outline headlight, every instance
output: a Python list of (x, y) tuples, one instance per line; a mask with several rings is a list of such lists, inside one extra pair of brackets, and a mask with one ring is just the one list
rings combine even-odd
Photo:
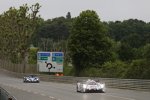
[(28, 77), (27, 80), (29, 80)]
[(105, 84), (100, 84), (99, 82), (98, 87), (99, 88), (105, 88)]
[(83, 84), (83, 88), (86, 88), (88, 86), (85, 84)]
[(101, 88), (105, 88), (105, 84), (101, 84)]
[(39, 80), (37, 77), (36, 80)]

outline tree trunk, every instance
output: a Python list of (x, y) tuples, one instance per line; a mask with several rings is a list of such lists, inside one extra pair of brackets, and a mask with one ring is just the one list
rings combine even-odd
[(25, 52), (23, 58), (23, 73), (26, 73), (26, 69), (28, 62), (28, 52)]

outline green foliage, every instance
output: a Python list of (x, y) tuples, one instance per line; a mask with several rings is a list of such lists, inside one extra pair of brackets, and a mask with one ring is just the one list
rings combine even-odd
[(101, 69), (99, 68), (90, 67), (85, 69), (81, 72), (83, 73), (80, 73), (80, 76), (83, 76), (86, 77), (84, 76), (89, 77), (101, 77)]
[(110, 60), (112, 56), (112, 51), (111, 53), (110, 49), (112, 46), (110, 39), (106, 36), (105, 31), (105, 29), (100, 21), (99, 17), (98, 16), (95, 11), (86, 10), (88, 11), (83, 11), (75, 20), (73, 25), (72, 32), (68, 41), (68, 48), (71, 59), (73, 64), (75, 68), (75, 74), (78, 76), (85, 68), (90, 67), (99, 67), (106, 61)]
[[(39, 17), (37, 15), (39, 11), (40, 6), (37, 2), (35, 5), (33, 5), (30, 7), (26, 4), (22, 6), (18, 9), (12, 7), (7, 11), (0, 15), (0, 21), (1, 25), (0, 30), (0, 36), (2, 40), (0, 41), (1, 43), (1, 55), (6, 56), (7, 56), (8, 59), (11, 60), (16, 63), (16, 61), (12, 59), (16, 59), (21, 58), (18, 60), (21, 60), (24, 65), (23, 71), (24, 73), (26, 65), (28, 58), (27, 60), (28, 51), (30, 46), (32, 34), (33, 34), (35, 30), (38, 23), (38, 19)], [(15, 57), (17, 58), (12, 58)]]
[(143, 48), (143, 56), (148, 60), (150, 60), (150, 44), (146, 44)]
[[(113, 22), (109, 22), (108, 25), (109, 29), (108, 27), (109, 31), (107, 32), (109, 33), (111, 37), (118, 41), (119, 41), (131, 35), (136, 33), (137, 35), (142, 36), (143, 36), (148, 32), (149, 32), (149, 29), (150, 27), (143, 21), (135, 19), (131, 19), (127, 20), (122, 21), (124, 22), (119, 21)], [(141, 38), (140, 42), (142, 43), (146, 40), (142, 40), (145, 38), (142, 37)], [(135, 38), (134, 36), (133, 38)], [(130, 42), (129, 40), (128, 42)], [(139, 46), (141, 46), (140, 44)]]
[(33, 42), (34, 40), (33, 45), (37, 47), (42, 51), (66, 51), (66, 42), (67, 42), (66, 40), (68, 37), (69, 36), (72, 23), (72, 19), (71, 18), (59, 17), (57, 18), (51, 19), (45, 20), (47, 21), (42, 22), (36, 31), (35, 35), (34, 33)]
[(128, 68), (126, 63), (125, 63), (121, 61), (117, 60), (113, 62), (106, 62), (103, 66), (101, 70), (101, 77), (117, 78), (123, 78), (125, 73), (126, 73), (126, 69)]
[(51, 20), (48, 20), (44, 23), (42, 25), (37, 32), (38, 37), (36, 38), (51, 38), (55, 40), (62, 39), (64, 39), (68, 36), (69, 32), (68, 33), (69, 30), (68, 29), (69, 25), (68, 27), (65, 20), (67, 20), (63, 17), (57, 17), (59, 18), (55, 18)]
[(146, 44), (146, 45), (140, 48), (139, 49), (139, 57), (142, 59), (139, 59), (133, 60), (131, 64), (130, 63), (130, 67), (129, 67), (125, 76), (125, 78), (133, 78), (138, 79), (136, 78), (141, 79), (149, 79), (150, 77), (150, 66), (149, 68), (150, 62), (150, 52), (149, 54), (150, 50), (150, 44)]
[(137, 60), (133, 60), (130, 66), (129, 68), (128, 66), (128, 69), (126, 73), (125, 78), (129, 78), (140, 79), (149, 79), (150, 77), (150, 66), (149, 68), (150, 62), (144, 59), (139, 59)]
[(64, 63), (64, 67), (63, 72), (65, 76), (74, 76), (74, 69), (72, 65), (65, 62)]
[[(12, 8), (12, 7), (7, 11), (3, 14), (2, 14), (0, 18), (1, 22), (0, 32), (2, 37), (2, 44), (3, 51), (5, 51), (6, 53), (5, 49), (7, 49), (7, 52), (11, 54), (13, 52), (21, 53), (23, 57), (24, 55), (24, 53), (27, 52), (28, 49), (30, 45), (30, 41), (32, 34), (36, 27), (38, 17), (37, 16), (38, 11), (40, 7), (38, 3), (34, 5), (32, 7), (28, 7), (27, 4), (22, 6), (21, 5), (19, 9)], [(32, 11), (31, 12), (31, 13), (28, 12)]]
[(142, 44), (141, 40), (142, 40), (139, 34), (135, 33), (131, 34), (130, 34), (122, 39), (121, 41), (122, 43), (126, 43), (133, 48), (138, 48), (143, 45)]
[(119, 54), (118, 53), (120, 49), (121, 45), (121, 43), (119, 42), (117, 42), (112, 39), (110, 39), (110, 40), (112, 44), (111, 50), (112, 54), (112, 55), (111, 59), (112, 57), (111, 61), (115, 61), (115, 60), (119, 59)]
[(37, 64), (37, 56), (38, 48), (31, 47), (29, 51), (28, 63), (31, 64)]
[(136, 57), (137, 55), (136, 59), (146, 59), (148, 61), (150, 58), (150, 52), (149, 54), (150, 50), (150, 44), (148, 43), (142, 47), (139, 48), (133, 51), (137, 52), (136, 53)]
[(134, 57), (134, 53), (135, 53), (133, 49), (130, 45), (126, 43), (122, 43), (120, 48), (118, 52), (119, 56), (120, 59), (124, 61), (131, 61)]

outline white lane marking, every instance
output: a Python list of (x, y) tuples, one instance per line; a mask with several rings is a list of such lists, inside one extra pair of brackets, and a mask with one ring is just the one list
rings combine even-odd
[(41, 94), (39, 95), (46, 96), (45, 94)]
[(119, 98), (127, 100), (136, 100), (136, 99), (124, 97), (111, 95), (107, 94), (103, 94), (101, 95), (109, 96), (117, 98)]
[(49, 96), (50, 100), (62, 100), (60, 99), (56, 99), (55, 97)]
[(31, 90), (27, 90), (27, 92), (31, 92)]
[(32, 92), (35, 94), (40, 94), (37, 92)]
[(50, 96), (49, 97), (50, 99), (54, 99), (54, 97)]

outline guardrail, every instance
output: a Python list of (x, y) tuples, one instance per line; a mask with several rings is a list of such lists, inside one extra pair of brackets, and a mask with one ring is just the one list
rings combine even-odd
[[(123, 79), (111, 78), (107, 78), (91, 77), (80, 77), (64, 76), (59, 76), (43, 75), (37, 75), (41, 78), (39, 79), (43, 81), (54, 82), (60, 82), (65, 83), (76, 84), (77, 81), (85, 80), (86, 79), (90, 79), (88, 78), (98, 80), (104, 82), (105, 82), (106, 86), (106, 87), (113, 88), (127, 89), (136, 90), (142, 91), (146, 91), (150, 92), (150, 80), (134, 79)], [(7, 75), (13, 76), (16, 77), (21, 78), (26, 74), (22, 74), (13, 72), (6, 71), (4, 72), (8, 74)]]
[(85, 80), (85, 79), (89, 79), (89, 78), (91, 79), (98, 80), (105, 83), (106, 85), (106, 87), (112, 88), (127, 89), (134, 90), (145, 91), (149, 91), (150, 93), (150, 80), (133, 79), (124, 79), (110, 78), (106, 78), (90, 77), (79, 77), (63, 76), (53, 76), (41, 75), (39, 76), (42, 80), (54, 82), (58, 82), (69, 83), (74, 84), (78, 81)]
[(18, 100), (13, 96), (11, 95), (5, 90), (1, 87), (0, 88), (0, 100)]

